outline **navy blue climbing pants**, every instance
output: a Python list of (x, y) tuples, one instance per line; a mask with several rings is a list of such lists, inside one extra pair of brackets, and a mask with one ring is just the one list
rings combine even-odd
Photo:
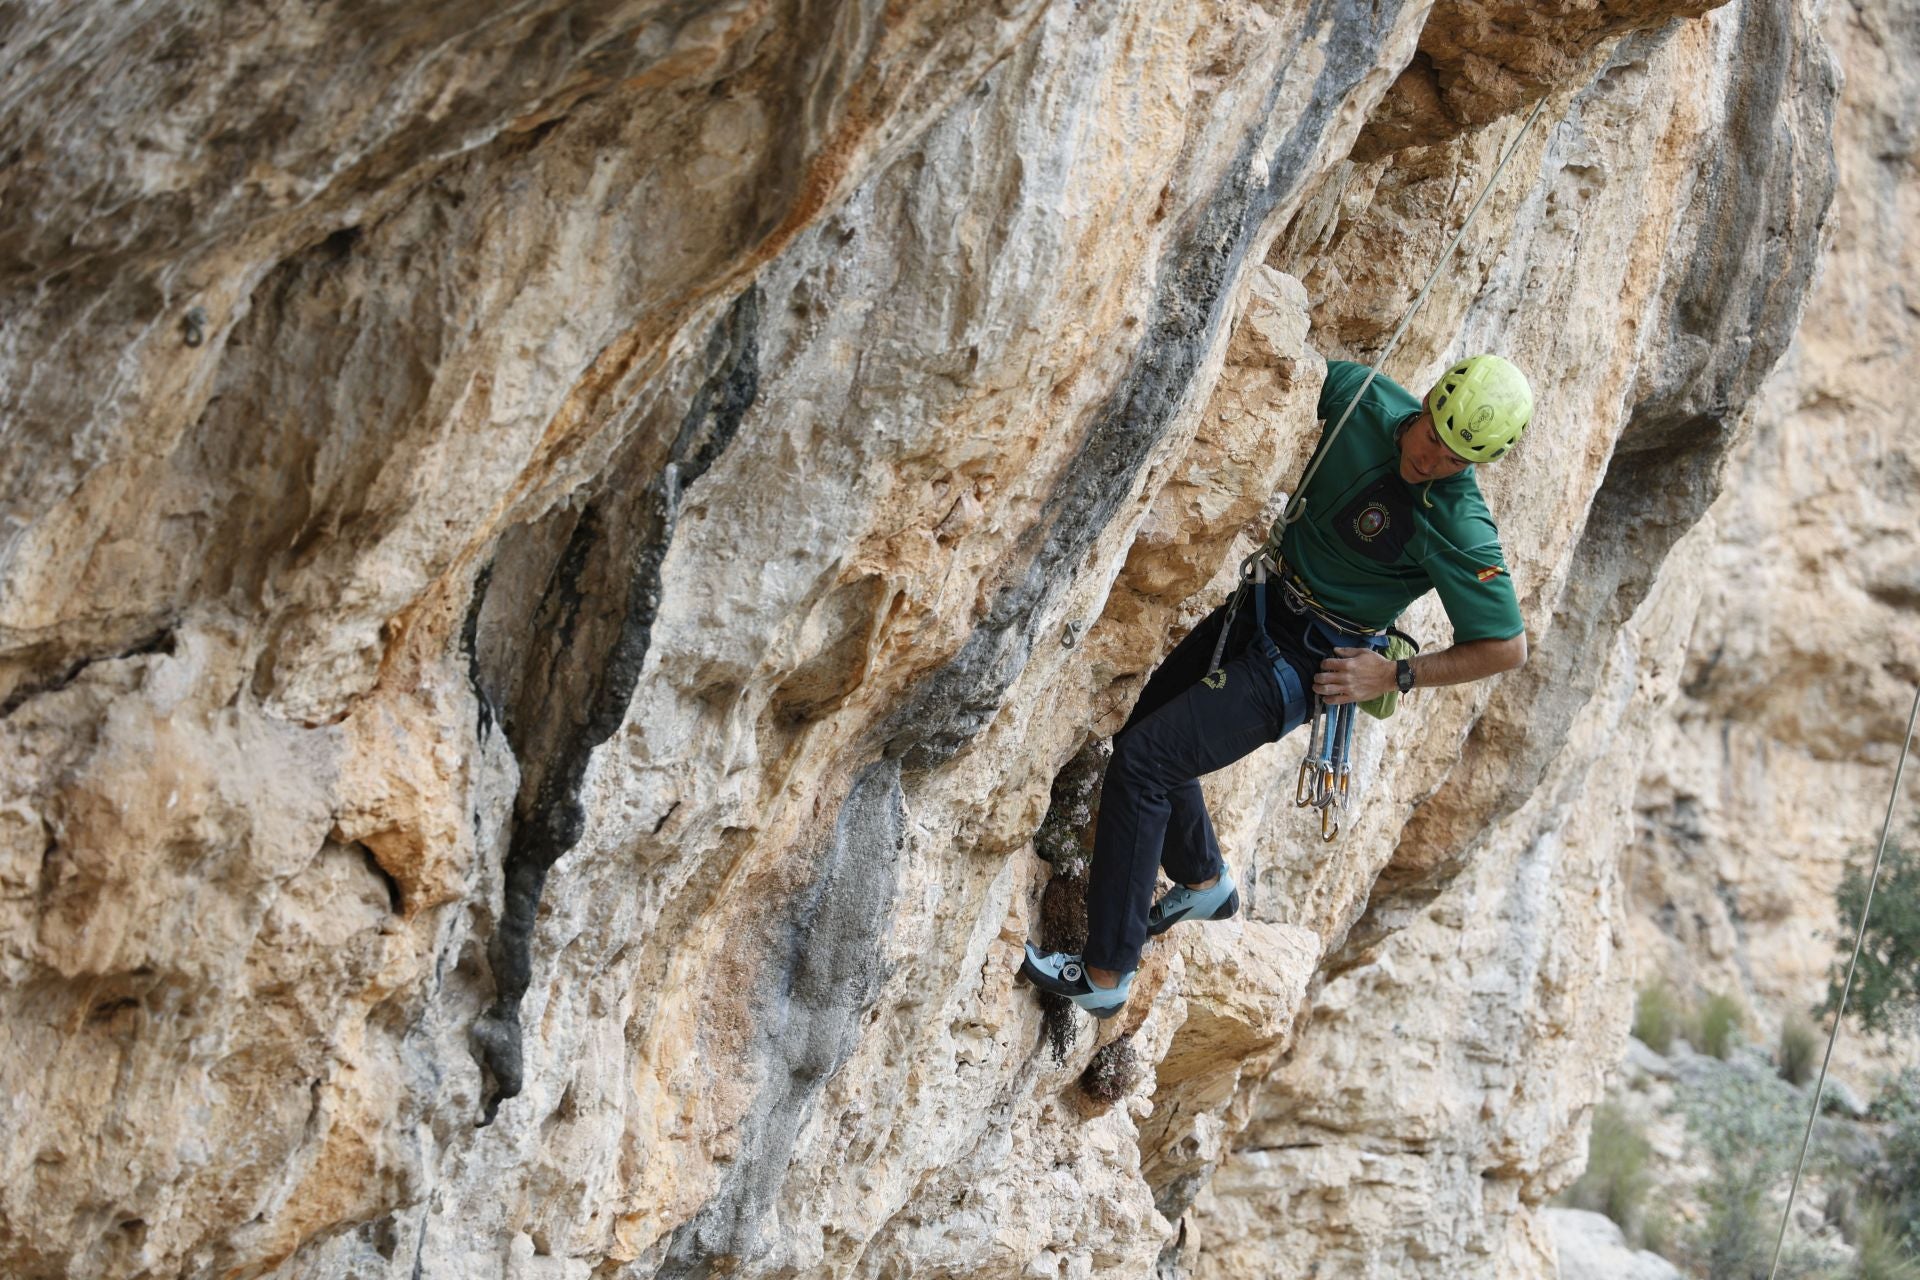
[(1125, 972), (1137, 968), (1160, 867), (1177, 883), (1197, 884), (1219, 873), (1224, 866), (1199, 779), (1304, 724), (1312, 709), (1312, 674), (1336, 646), (1366, 647), (1372, 638), (1342, 634), (1312, 617), (1292, 614), (1280, 603), (1277, 584), (1261, 636), (1252, 598), (1236, 611), (1223, 660), (1226, 683), (1216, 690), (1202, 683), (1228, 609), (1216, 608), (1174, 649), (1154, 672), (1123, 729), (1115, 736), (1101, 796), (1087, 895), (1088, 934), (1082, 957), (1089, 966)]

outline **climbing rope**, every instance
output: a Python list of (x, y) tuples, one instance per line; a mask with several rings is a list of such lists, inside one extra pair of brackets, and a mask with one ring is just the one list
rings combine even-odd
[(1474, 218), (1546, 104), (1544, 96), (1529, 115), (1472, 205), (1447, 248), (1443, 253), (1410, 307), (1376, 359), (1369, 364), (1366, 378), (1319, 449), (1286, 508), (1273, 528), (1269, 541), (1276, 550), (1284, 527), (1297, 521), (1304, 512), (1306, 492), (1315, 474), (1362, 397), (1398, 343), (1462, 241)]
[(1769, 1280), (1777, 1275), (1785, 1234), (1808, 1152), (1812, 1132), (1818, 1115), (1829, 1064), (1851, 991), (1887, 843), (1902, 776), (1914, 733), (1916, 718), (1920, 716), (1920, 686), (1916, 686), (1914, 705), (1909, 717), (1890, 793), (1882, 831), (1860, 916), (1859, 928), (1817, 1082), (1807, 1124), (1773, 1252)]

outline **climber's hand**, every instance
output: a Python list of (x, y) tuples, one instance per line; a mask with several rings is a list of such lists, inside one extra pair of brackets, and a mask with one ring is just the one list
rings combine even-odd
[(1370, 649), (1340, 647), (1335, 650), (1335, 656), (1323, 661), (1313, 683), (1314, 691), (1330, 705), (1367, 701), (1396, 689), (1396, 664)]

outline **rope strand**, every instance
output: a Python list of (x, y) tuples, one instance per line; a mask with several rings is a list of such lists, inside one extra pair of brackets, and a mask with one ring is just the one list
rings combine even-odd
[(1228, 634), (1242, 598), (1261, 556), (1270, 553), (1277, 559), (1284, 530), (1304, 513), (1306, 492), (1321, 463), (1360, 400), (1399, 341), (1463, 239), (1468, 227), (1547, 103), (1544, 96), (1536, 104), (1467, 213), (1447, 249), (1441, 254), (1428, 278), (1375, 362), (1368, 366), (1368, 374), (1331, 431), (1324, 438), (1281, 516), (1272, 524), (1265, 542), (1242, 561), (1239, 573), (1240, 582), (1230, 602), (1223, 627), (1213, 651), (1204, 681), (1212, 688), (1223, 687), (1225, 677), (1220, 665)]
[(1859, 927), (1830, 1035), (1813, 1096), (1812, 1105), (1773, 1252), (1769, 1280), (1777, 1275), (1785, 1235), (1810, 1144), (1811, 1135), (1818, 1115), (1827, 1072), (1851, 991), (1887, 843), (1905, 764), (1914, 733), (1916, 718), (1920, 718), (1920, 686), (1916, 686), (1914, 705), (1907, 724), (1889, 798), (1881, 836), (1861, 913)]
[(1542, 97), (1536, 104), (1467, 213), (1461, 225), (1381, 353), (1369, 366), (1366, 378), (1317, 452), (1288, 505), (1277, 522), (1270, 540), (1277, 546), (1279, 532), (1299, 519), (1304, 512), (1306, 491), (1321, 462), (1346, 424), (1354, 409), (1398, 343), (1462, 241), (1468, 228), (1527, 133), (1546, 105), (1547, 98)]

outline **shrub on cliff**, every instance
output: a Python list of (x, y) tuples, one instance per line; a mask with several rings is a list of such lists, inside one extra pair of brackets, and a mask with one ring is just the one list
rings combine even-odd
[(1056, 875), (1084, 875), (1090, 858), (1092, 828), (1105, 766), (1112, 753), (1109, 739), (1090, 738), (1057, 774), (1051, 788), (1049, 809), (1033, 838), (1036, 855), (1052, 864)]
[(1137, 1087), (1143, 1075), (1143, 1067), (1130, 1034), (1121, 1037), (1096, 1052), (1080, 1079), (1081, 1087), (1088, 1097), (1101, 1104), (1111, 1105), (1120, 1101)]
[[(1680, 1099), (1691, 1132), (1708, 1157), (1710, 1174), (1697, 1188), (1706, 1212), (1703, 1221), (1682, 1237), (1683, 1253), (1711, 1280), (1766, 1280), (1781, 1210), (1769, 1194), (1783, 1187), (1791, 1172), (1805, 1121), (1803, 1097), (1776, 1076), (1718, 1069), (1687, 1084)], [(1810, 1276), (1819, 1274), (1825, 1261), (1807, 1241), (1790, 1235), (1779, 1275)]]
[(1854, 1209), (1848, 1227), (1847, 1236), (1856, 1251), (1854, 1275), (1859, 1280), (1920, 1280), (1920, 1263), (1905, 1245), (1895, 1212), (1873, 1197), (1864, 1197)]
[(1661, 978), (1639, 989), (1631, 1034), (1654, 1051), (1663, 1055), (1669, 1052), (1681, 1022), (1680, 1007), (1671, 987)]
[(1700, 1007), (1694, 1020), (1693, 1039), (1701, 1050), (1723, 1061), (1727, 1059), (1733, 1048), (1735, 1036), (1744, 1026), (1745, 1014), (1737, 1000), (1725, 994), (1716, 993), (1709, 996)]
[(1816, 1071), (1821, 1048), (1817, 1030), (1806, 1015), (1796, 1010), (1783, 1019), (1775, 1063), (1782, 1078), (1796, 1086), (1804, 1086), (1811, 1081)]
[(1909, 1067), (1889, 1081), (1873, 1108), (1875, 1118), (1884, 1124), (1880, 1162), (1868, 1179), (1871, 1189), (1878, 1193), (1887, 1212), (1889, 1228), (1903, 1238), (1907, 1250), (1920, 1255), (1920, 1067)]
[(1640, 1126), (1615, 1102), (1602, 1103), (1594, 1113), (1590, 1135), (1587, 1166), (1577, 1181), (1562, 1194), (1562, 1202), (1569, 1207), (1603, 1213), (1621, 1227), (1623, 1233), (1631, 1240), (1641, 1240), (1642, 1206), (1652, 1182), (1647, 1164), (1652, 1149)]

